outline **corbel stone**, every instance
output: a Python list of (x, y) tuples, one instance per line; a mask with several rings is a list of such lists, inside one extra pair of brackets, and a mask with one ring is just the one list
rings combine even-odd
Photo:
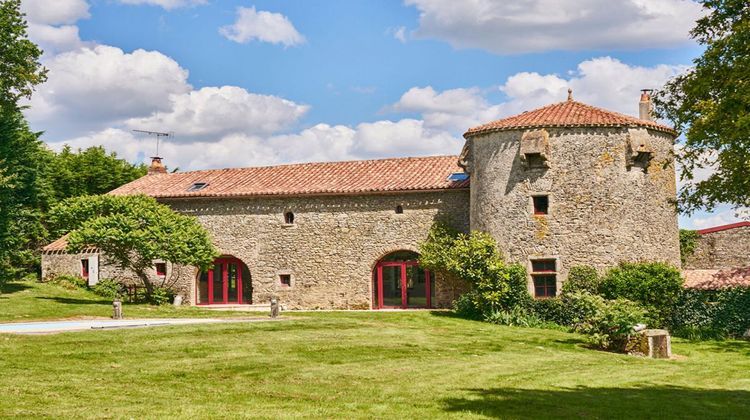
[(627, 137), (627, 149), (626, 158), (628, 169), (634, 166), (639, 166), (644, 168), (647, 168), (650, 161), (653, 157), (654, 151), (652, 146), (650, 137), (647, 130), (643, 129), (629, 129)]

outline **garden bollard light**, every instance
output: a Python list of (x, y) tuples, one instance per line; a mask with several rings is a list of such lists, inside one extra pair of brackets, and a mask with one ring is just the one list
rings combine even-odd
[(270, 306), (271, 306), (271, 315), (270, 313), (271, 318), (275, 318), (278, 317), (279, 313), (279, 306), (278, 302), (276, 298), (272, 298)]
[(113, 319), (123, 319), (122, 307), (122, 303), (119, 299), (115, 299), (113, 302)]

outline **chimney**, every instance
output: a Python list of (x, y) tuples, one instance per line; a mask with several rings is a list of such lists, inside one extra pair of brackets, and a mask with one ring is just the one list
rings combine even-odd
[(163, 174), (167, 173), (166, 167), (162, 163), (162, 158), (155, 156), (151, 158), (152, 160), (151, 165), (149, 166), (147, 174), (150, 175), (159, 174)]
[(652, 115), (652, 107), (651, 96), (652, 89), (642, 89), (639, 104), (639, 118), (643, 120), (653, 120)]

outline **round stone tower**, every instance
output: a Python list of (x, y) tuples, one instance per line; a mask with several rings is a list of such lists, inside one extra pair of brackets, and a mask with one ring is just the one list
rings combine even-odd
[(569, 96), (568, 100), (470, 129), (464, 136), (467, 140), (459, 162), (471, 176), (470, 215), (471, 229), (489, 232), (495, 239), (508, 259), (528, 265), (530, 291), (537, 296), (550, 296), (559, 291), (572, 265), (590, 265), (602, 270), (624, 261), (664, 261), (680, 267), (679, 234), (675, 207), (676, 189), (672, 151), (676, 134), (674, 130), (653, 121), (611, 112), (575, 101)]

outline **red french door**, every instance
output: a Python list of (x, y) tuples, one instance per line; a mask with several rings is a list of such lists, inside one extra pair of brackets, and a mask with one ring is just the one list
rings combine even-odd
[(220, 258), (215, 260), (213, 268), (205, 273), (201, 273), (199, 280), (199, 304), (243, 304), (243, 292), (242, 264), (237, 258)]
[(415, 260), (406, 262), (381, 262), (376, 265), (374, 276), (374, 303), (373, 308), (377, 309), (390, 308), (431, 308), (432, 300), (433, 293), (430, 272), (421, 268)]

